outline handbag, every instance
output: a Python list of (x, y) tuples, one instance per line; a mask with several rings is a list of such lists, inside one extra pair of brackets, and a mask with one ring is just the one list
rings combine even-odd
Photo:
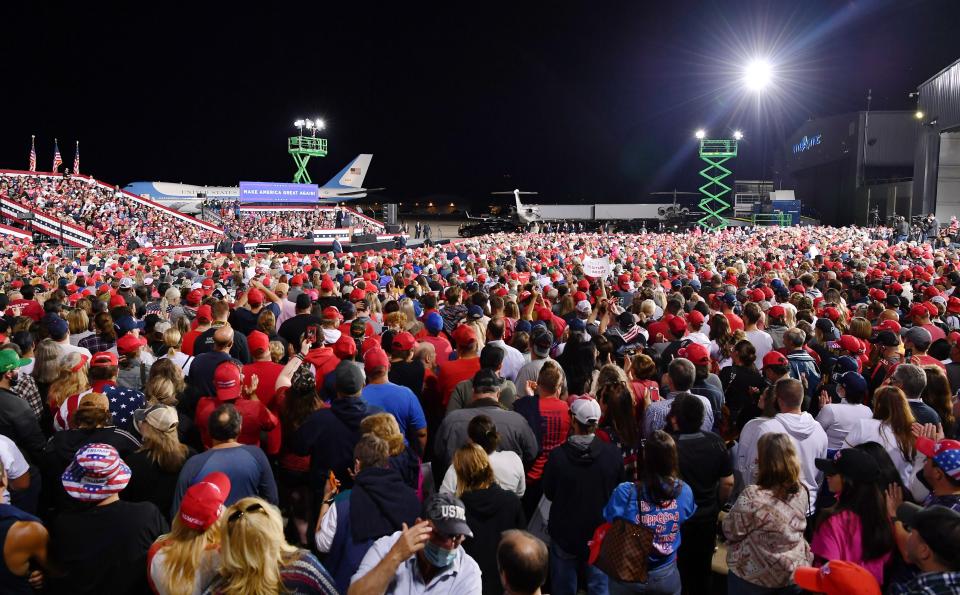
[[(594, 565), (610, 577), (621, 582), (646, 582), (648, 577), (648, 555), (652, 549), (653, 531), (644, 525), (634, 523), (622, 518), (616, 518), (613, 522), (601, 526), (605, 531), (598, 531), (601, 541)], [(637, 491), (638, 507), (639, 511), (639, 489), (635, 487)]]

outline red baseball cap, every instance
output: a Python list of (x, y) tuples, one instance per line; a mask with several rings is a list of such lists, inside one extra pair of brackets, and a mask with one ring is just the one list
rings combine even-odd
[(269, 336), (260, 331), (256, 330), (250, 333), (247, 337), (248, 348), (251, 354), (256, 354), (264, 351), (269, 350)]
[(145, 346), (147, 342), (146, 338), (136, 336), (132, 333), (128, 333), (120, 337), (116, 342), (116, 346), (119, 353), (132, 353), (141, 347)]
[(193, 306), (199, 305), (203, 298), (202, 292), (198, 289), (189, 292), (186, 299), (188, 305)]
[(413, 349), (416, 344), (416, 340), (412, 334), (408, 332), (402, 332), (396, 335), (395, 335), (392, 341), (392, 348), (396, 350), (405, 351)]
[(337, 308), (333, 306), (328, 306), (322, 310), (322, 319), (342, 321), (343, 320), (343, 316)]
[(690, 324), (697, 325), (702, 325), (705, 320), (703, 314), (697, 310), (692, 310), (687, 316), (687, 320)]
[(679, 357), (682, 357), (687, 359), (696, 365), (705, 366), (709, 365), (710, 361), (709, 353), (705, 347), (697, 343), (691, 343), (685, 347), (679, 349), (677, 353)]
[(476, 343), (477, 339), (474, 330), (470, 327), (465, 325), (461, 325), (456, 328), (452, 334), (453, 339), (458, 347), (462, 347), (471, 344)]
[(809, 567), (798, 567), (794, 574), (794, 580), (798, 586), (809, 591), (831, 595), (847, 595), (854, 593), (861, 595), (880, 595), (881, 591), (876, 579), (868, 570), (857, 564), (841, 560), (832, 560), (819, 568)]
[(841, 315), (839, 309), (832, 307), (824, 308), (823, 313), (824, 316), (834, 322), (838, 321)]
[(224, 509), (224, 504), (231, 491), (231, 484), (228, 476), (221, 472), (214, 472), (205, 476), (201, 481), (190, 486), (185, 493), (180, 505), (179, 516), (181, 523), (194, 530), (203, 531), (215, 524), (220, 517)]
[(863, 344), (859, 339), (851, 335), (848, 334), (840, 336), (839, 343), (840, 348), (855, 354), (859, 354), (863, 352)]
[(111, 297), (109, 301), (109, 308), (113, 308), (124, 307), (127, 305), (125, 298), (118, 294)]
[(897, 321), (890, 319), (885, 319), (878, 324), (873, 327), (873, 331), (876, 332), (887, 330), (891, 331), (899, 335), (901, 329), (901, 325)]
[(329, 277), (323, 279), (320, 284), (320, 289), (323, 291), (333, 291), (335, 287), (334, 283)]
[(217, 399), (222, 401), (237, 399), (241, 393), (241, 371), (238, 365), (232, 361), (225, 361), (216, 368), (214, 375), (214, 384)]
[(350, 301), (363, 301), (366, 296), (366, 292), (362, 289), (357, 288), (352, 291), (350, 295)]
[(916, 304), (911, 307), (909, 314), (912, 317), (929, 317), (929, 310), (922, 304)]
[(764, 367), (775, 365), (784, 366), (789, 365), (789, 362), (785, 355), (777, 351), (769, 351), (764, 357), (762, 363)]
[(247, 302), (252, 305), (261, 305), (264, 301), (265, 297), (262, 291), (254, 287), (249, 290), (247, 294)]
[(951, 296), (948, 300), (947, 305), (947, 311), (953, 313), (960, 313), (960, 297)]
[(683, 318), (679, 316), (675, 316), (667, 322), (670, 331), (675, 335), (683, 335), (686, 329), (687, 324)]
[(208, 322), (212, 321), (212, 308), (208, 305), (205, 304), (198, 307), (196, 313), (196, 320), (199, 322)]
[(775, 305), (770, 308), (767, 313), (769, 317), (776, 318), (781, 318), (785, 317), (786, 313), (785, 308), (779, 305)]
[(379, 367), (389, 367), (389, 358), (384, 350), (379, 347), (375, 347), (368, 350), (364, 356), (364, 364), (365, 370), (369, 371)]
[(341, 336), (333, 346), (333, 352), (336, 358), (343, 360), (346, 359), (353, 359), (357, 353), (357, 349), (355, 340), (347, 334), (342, 334)]
[(107, 351), (95, 353), (91, 358), (90, 363), (90, 367), (103, 367), (118, 366), (118, 355), (115, 353)]

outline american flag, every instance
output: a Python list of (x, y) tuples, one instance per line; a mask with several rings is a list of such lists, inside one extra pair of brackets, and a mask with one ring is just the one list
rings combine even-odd
[(77, 141), (76, 144), (74, 160), (73, 165), (73, 174), (78, 174), (79, 172), (80, 161), (79, 154), (79, 141)]
[(37, 156), (35, 146), (35, 135), (32, 135), (31, 140), (31, 148), (29, 158), (29, 171), (34, 172), (36, 171), (37, 163)]
[(56, 173), (63, 162), (62, 161), (61, 155), (59, 151), (57, 140), (55, 138), (55, 149), (54, 153), (52, 169), (51, 171)]

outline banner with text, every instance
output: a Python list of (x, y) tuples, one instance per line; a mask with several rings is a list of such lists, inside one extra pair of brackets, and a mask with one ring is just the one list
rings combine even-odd
[(584, 274), (591, 277), (601, 279), (606, 279), (611, 273), (611, 267), (609, 257), (604, 257), (602, 258), (588, 258), (583, 261), (583, 266)]
[(240, 187), (239, 198), (241, 203), (301, 203), (318, 201), (318, 185), (312, 184), (279, 183), (263, 182), (248, 182), (240, 181)]

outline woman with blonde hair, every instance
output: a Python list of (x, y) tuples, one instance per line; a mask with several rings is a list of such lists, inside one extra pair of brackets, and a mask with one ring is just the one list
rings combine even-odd
[(497, 482), (486, 451), (479, 444), (469, 443), (456, 450), (451, 463), (457, 477), (456, 495), (464, 504), (467, 523), (473, 533), (472, 538), (463, 542), (463, 548), (478, 564), (484, 577), (489, 577), (483, 583), (483, 594), (499, 594), (503, 588), (495, 577), (499, 577), (496, 558), (497, 545), (503, 532), (508, 530), (526, 527), (526, 521), (520, 498), (514, 493), (503, 489)]
[(54, 415), (54, 427), (58, 430), (67, 429), (69, 416), (65, 417), (58, 415), (65, 402), (72, 397), (76, 397), (88, 391), (90, 384), (88, 376), (88, 366), (89, 358), (82, 354), (75, 352), (69, 354), (61, 360), (57, 379), (51, 384), (48, 393), (48, 403), (51, 411)]
[(41, 397), (44, 403), (49, 403), (49, 389), (59, 377), (59, 362), (61, 353), (58, 345), (50, 339), (44, 339), (37, 343), (34, 350), (34, 364), (31, 372)]
[(167, 352), (159, 359), (169, 359), (179, 367), (183, 376), (188, 375), (190, 366), (194, 358), (186, 354), (181, 351), (182, 343), (182, 335), (179, 329), (174, 326), (165, 330), (163, 334), (163, 343), (167, 348)]
[(915, 468), (916, 450), (916, 438), (911, 430), (915, 419), (903, 391), (895, 386), (886, 385), (879, 388), (874, 394), (874, 414), (872, 419), (861, 419), (852, 427), (845, 440), (846, 444), (853, 447), (869, 442), (877, 442), (883, 446), (899, 472), (904, 485), (911, 485)]
[(173, 407), (161, 404), (153, 404), (133, 412), (133, 426), (141, 436), (142, 446), (125, 460), (134, 475), (124, 493), (124, 500), (153, 502), (162, 511), (167, 511), (171, 508), (179, 474), (186, 460), (197, 452), (180, 442), (177, 431), (179, 423), (177, 412)]
[(301, 594), (336, 594), (337, 590), (333, 579), (312, 553), (287, 544), (284, 535), (283, 520), (278, 509), (260, 498), (248, 497), (236, 502), (225, 511), (221, 523), (220, 553), (221, 557), (219, 576), (204, 591), (204, 595), (241, 595), (289, 592)]
[(809, 545), (804, 538), (809, 500), (809, 494), (800, 481), (800, 462), (792, 440), (784, 433), (768, 433), (760, 437), (757, 446), (758, 472), (755, 483), (745, 488), (721, 524), (727, 540), (728, 590), (729, 595), (764, 592), (789, 592), (793, 574), (797, 567), (809, 565), (813, 560)]
[(80, 308), (76, 308), (68, 312), (66, 317), (70, 334), (69, 341), (71, 345), (77, 346), (81, 340), (94, 334), (90, 329), (90, 321), (86, 312)]
[(389, 450), (389, 466), (397, 471), (407, 485), (417, 492), (418, 498), (422, 500), (420, 465), (420, 458), (410, 445), (406, 444), (396, 419), (391, 413), (379, 413), (366, 417), (360, 423), (360, 434), (372, 433), (387, 443)]
[(147, 578), (151, 590), (158, 595), (192, 595), (200, 592), (216, 578), (220, 563), (219, 543), (221, 530), (220, 521), (224, 503), (230, 492), (230, 480), (223, 472), (213, 472), (188, 488), (173, 520), (170, 533), (160, 536), (149, 549), (147, 556)]

